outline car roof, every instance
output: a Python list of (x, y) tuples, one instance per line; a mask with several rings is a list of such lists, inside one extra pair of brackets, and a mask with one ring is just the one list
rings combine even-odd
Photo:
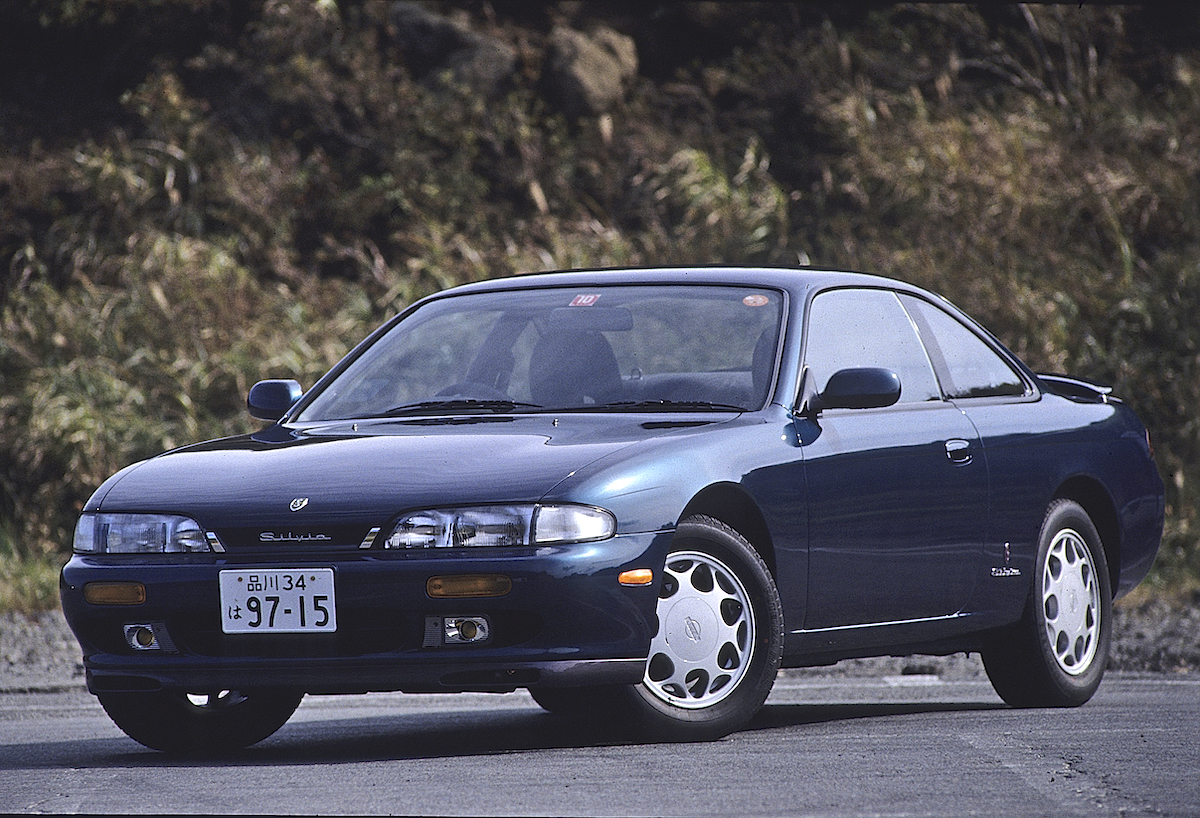
[(565, 286), (639, 284), (685, 284), (758, 286), (785, 290), (798, 294), (813, 290), (837, 286), (862, 286), (894, 288), (911, 292), (925, 292), (918, 288), (894, 279), (852, 271), (831, 269), (718, 266), (704, 266), (604, 268), (537, 272), (461, 285), (438, 293), (434, 298), (464, 293)]

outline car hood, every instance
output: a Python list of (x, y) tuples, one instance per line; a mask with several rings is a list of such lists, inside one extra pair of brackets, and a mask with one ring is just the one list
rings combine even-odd
[(383, 526), (401, 511), (427, 507), (537, 501), (577, 471), (619, 451), (662, 436), (709, 426), (719, 419), (679, 421), (610, 415), (576, 415), (568, 417), (533, 416), (364, 421), (295, 428), (270, 427), (261, 433), (198, 444), (137, 463), (111, 478), (88, 503), (91, 509), (185, 514), (213, 531), (266, 530), (300, 541), (316, 530), (331, 537), (329, 526), (344, 526), (341, 538), (353, 538), (363, 526)]

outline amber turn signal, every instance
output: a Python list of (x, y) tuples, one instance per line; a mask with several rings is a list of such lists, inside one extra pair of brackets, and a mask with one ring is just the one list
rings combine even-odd
[(146, 598), (144, 585), (136, 582), (94, 582), (85, 584), (83, 594), (86, 602), (96, 605), (135, 605), (144, 603)]
[(632, 569), (621, 572), (618, 576), (618, 582), (624, 586), (646, 586), (652, 584), (654, 579), (652, 570), (648, 568), (640, 568), (638, 569)]
[(482, 574), (465, 575), (435, 576), (428, 579), (426, 589), (429, 596), (436, 598), (503, 597), (512, 590), (512, 580), (505, 575)]

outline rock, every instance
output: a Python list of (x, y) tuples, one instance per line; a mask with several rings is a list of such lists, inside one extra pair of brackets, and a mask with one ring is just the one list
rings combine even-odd
[(10, 613), (0, 614), (0, 693), (43, 692), (82, 688), (85, 684), (81, 658), (81, 650), (60, 611), (55, 610), (29, 615)]
[(484, 97), (493, 98), (499, 94), (517, 71), (518, 61), (515, 49), (503, 41), (471, 30), (467, 24), (436, 13), (415, 2), (396, 2), (391, 6), (390, 17), (393, 38), (413, 76), (433, 86), (446, 82), (464, 85)]
[(578, 116), (604, 114), (620, 102), (637, 74), (638, 62), (636, 47), (632, 39), (606, 27), (601, 27), (588, 34), (563, 26), (557, 26), (551, 32), (547, 47), (543, 80), (548, 95), (568, 114)]
[(1149, 600), (1136, 605), (1120, 604), (1114, 606), (1114, 635), (1109, 664), (1109, 669), (1149, 672), (1174, 673), (1194, 673), (1200, 670), (1200, 610), (1196, 606), (1200, 598), (1194, 598), (1190, 605), (1176, 601), (1172, 604), (1162, 600)]

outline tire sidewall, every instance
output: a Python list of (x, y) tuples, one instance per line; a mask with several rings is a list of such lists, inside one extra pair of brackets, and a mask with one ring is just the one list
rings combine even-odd
[(782, 658), (783, 634), (782, 608), (773, 578), (762, 559), (749, 543), (734, 530), (712, 518), (698, 516), (687, 519), (678, 525), (666, 562), (671, 562), (672, 555), (687, 551), (700, 551), (720, 560), (736, 575), (746, 589), (755, 623), (754, 643), (747, 671), (737, 683), (738, 687), (725, 698), (707, 707), (695, 709), (681, 708), (662, 699), (643, 684), (634, 685), (629, 690), (642, 726), (657, 736), (670, 739), (705, 740), (724, 735), (744, 725), (761, 707), (771, 689)]
[[(1106, 668), (1110, 646), (1112, 625), (1111, 584), (1106, 557), (1098, 532), (1087, 513), (1076, 502), (1063, 500), (1051, 505), (1041, 530), (1029, 605), (1041, 661), (1049, 681), (1061, 698), (1063, 704), (1075, 705), (1087, 702), (1098, 688)], [(1047, 625), (1042, 593), (1050, 549), (1057, 535), (1068, 528), (1081, 536), (1099, 586), (1100, 626), (1098, 631), (1096, 648), (1089, 666), (1083, 673), (1071, 675), (1062, 668), (1047, 635)]]

